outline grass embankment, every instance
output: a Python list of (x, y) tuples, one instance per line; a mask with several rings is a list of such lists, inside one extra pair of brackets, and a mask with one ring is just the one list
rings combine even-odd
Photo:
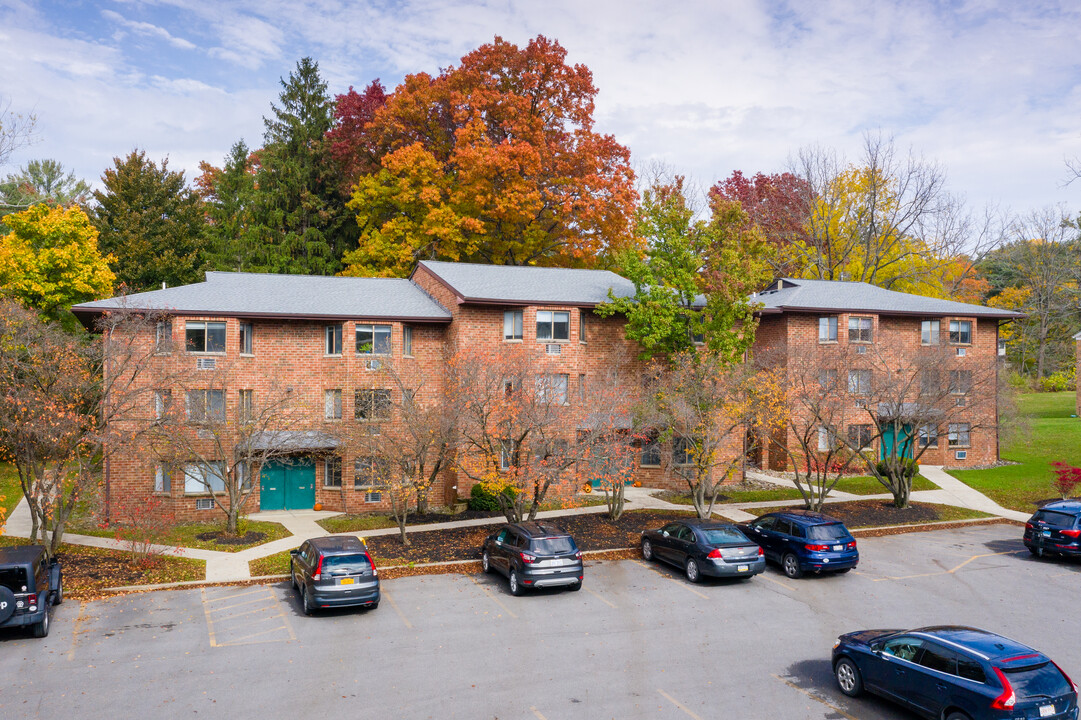
[(0, 527), (2, 527), (5, 518), (9, 516), (11, 512), (22, 498), (22, 491), (14, 465), (7, 463), (0, 463), (0, 507), (3, 511), (0, 515)]
[[(157, 543), (170, 546), (195, 548), (225, 552), (237, 552), (289, 536), (289, 531), (279, 523), (241, 519), (239, 524), (240, 536), (235, 538), (221, 537), (224, 522), (204, 523), (180, 523), (161, 536)], [(68, 529), (69, 533), (111, 538), (116, 537), (116, 529), (104, 528), (84, 522), (71, 523)]]
[(1051, 484), (1054, 477), (1050, 462), (1061, 461), (1074, 466), (1081, 466), (1081, 419), (1070, 416), (1076, 412), (1074, 391), (1053, 393), (1026, 393), (1019, 398), (1019, 412), (1028, 418), (1029, 424), (1027, 431), (1003, 439), (1001, 450), (1002, 458), (1019, 464), (979, 470), (959, 470), (949, 471), (957, 478), (988, 496), (1004, 507), (1024, 512), (1035, 511), (1037, 501), (1055, 498), (1057, 495)]
[[(758, 489), (740, 489), (737, 485), (732, 489), (722, 488), (717, 503), (730, 504), (789, 500), (802, 502), (802, 495), (794, 486)], [(888, 494), (887, 489), (873, 476), (842, 477), (833, 490), (859, 495)], [(689, 493), (673, 493), (660, 493), (658, 497), (672, 503), (689, 505), (693, 504)], [(938, 489), (935, 485), (921, 475), (917, 475), (913, 481), (912, 491)]]

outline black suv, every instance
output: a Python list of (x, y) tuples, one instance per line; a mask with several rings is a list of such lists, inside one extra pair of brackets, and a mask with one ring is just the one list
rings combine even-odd
[(571, 536), (554, 525), (538, 521), (505, 525), (485, 540), (482, 549), (482, 567), (485, 572), (496, 570), (507, 576), (512, 595), (519, 596), (528, 588), (566, 586), (575, 591), (581, 589), (583, 577), (582, 555)]
[(50, 561), (43, 546), (28, 545), (24, 546), (0, 547), (0, 628), (30, 626), (35, 637), (41, 638), (48, 635), (50, 622), (49, 605), (60, 605), (63, 599), (62, 574), (59, 562), (55, 559)]
[(378, 606), (380, 599), (380, 588), (377, 569), (364, 543), (355, 536), (327, 536), (307, 540), (297, 549), (291, 551), (290, 574), (293, 587), (300, 593), (305, 615), (311, 615), (316, 608), (364, 606), (374, 609)]
[(1023, 542), (1032, 554), (1041, 557), (1048, 554), (1055, 554), (1073, 557), (1081, 557), (1081, 501), (1067, 500), (1048, 503), (1039, 509), (1026, 523), (1023, 538)]

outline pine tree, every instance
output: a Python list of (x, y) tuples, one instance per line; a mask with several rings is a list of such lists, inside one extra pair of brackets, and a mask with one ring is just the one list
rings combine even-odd
[(96, 203), (93, 220), (99, 232), (99, 243), (102, 253), (116, 256), (112, 266), (118, 281), (134, 292), (159, 288), (163, 282), (173, 286), (201, 281), (206, 222), (201, 199), (186, 185), (183, 172), (168, 171), (166, 158), (159, 166), (146, 158), (145, 151), (133, 151), (125, 158), (114, 158), (114, 168), (107, 169), (102, 177), (105, 188), (94, 192)]
[(240, 140), (233, 145), (222, 169), (201, 162), (202, 175), (195, 181), (206, 204), (208, 218), (206, 260), (209, 267), (214, 269), (240, 271), (249, 270), (252, 256), (251, 237), (252, 204), (254, 197), (255, 184), (254, 163), (249, 149), (244, 141)]

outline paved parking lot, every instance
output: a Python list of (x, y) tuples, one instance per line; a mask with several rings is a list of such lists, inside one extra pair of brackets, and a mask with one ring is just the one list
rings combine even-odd
[(722, 718), (905, 719), (913, 717), (876, 699), (847, 700), (835, 689), (827, 658), (837, 634), (865, 627), (904, 627), (942, 623), (975, 625), (1002, 632), (1048, 652), (1073, 676), (1081, 675), (1076, 609), (1081, 563), (1034, 561), (1020, 544), (1018, 527), (999, 525), (862, 540), (860, 568), (846, 575), (789, 580), (773, 569), (748, 581), (710, 581), (693, 586), (668, 567), (632, 561), (590, 563), (582, 592), (547, 591), (514, 599), (501, 577), (449, 575), (386, 580), (383, 603), (376, 611), (336, 611), (308, 619), (287, 585), (151, 593), (83, 603), (69, 601), (58, 609), (49, 639), (39, 641), (9, 633), (0, 637), (0, 718), (246, 717), (583, 719), (640, 718), (675, 720)]

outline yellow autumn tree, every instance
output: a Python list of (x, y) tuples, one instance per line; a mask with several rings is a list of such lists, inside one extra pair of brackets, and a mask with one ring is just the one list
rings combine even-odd
[(56, 318), (62, 310), (74, 304), (108, 295), (113, 289), (115, 276), (108, 266), (109, 258), (102, 255), (98, 247), (98, 232), (80, 207), (61, 208), (38, 204), (22, 212), (6, 216), (4, 222), (12, 232), (0, 237), (0, 294), (13, 298), (51, 318)]

